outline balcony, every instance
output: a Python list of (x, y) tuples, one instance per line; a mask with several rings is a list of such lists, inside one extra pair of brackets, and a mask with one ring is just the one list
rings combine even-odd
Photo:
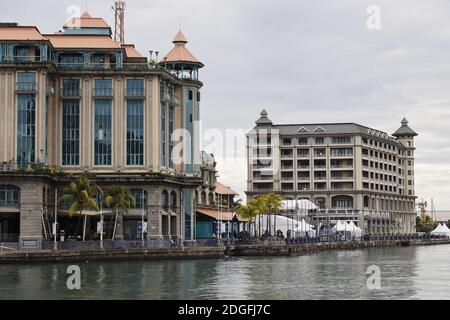
[(352, 176), (333, 176), (332, 175), (331, 180), (337, 180), (341, 181), (345, 180), (352, 181), (354, 180), (354, 177)]
[(330, 167), (333, 169), (353, 169), (353, 165), (351, 164), (347, 164), (349, 165), (342, 164), (344, 165), (331, 165)]
[(126, 88), (125, 93), (125, 97), (129, 99), (133, 99), (133, 98), (137, 99), (141, 99), (144, 98), (145, 94), (145, 92), (143, 88), (135, 89), (137, 88)]
[(331, 153), (331, 158), (353, 158), (353, 153)]
[(112, 98), (113, 96), (113, 89), (111, 88), (94, 88), (93, 93), (93, 97), (96, 98)]
[(284, 159), (292, 159), (293, 157), (293, 153), (281, 153), (281, 158)]
[(77, 98), (81, 98), (81, 90), (78, 88), (62, 88), (61, 91), (61, 98), (68, 98), (72, 99)]
[(263, 175), (259, 176), (254, 176), (253, 179), (255, 181), (272, 181), (274, 179), (273, 176), (273, 175)]
[(37, 83), (35, 82), (16, 82), (15, 87), (16, 92), (19, 93), (36, 93), (38, 89)]

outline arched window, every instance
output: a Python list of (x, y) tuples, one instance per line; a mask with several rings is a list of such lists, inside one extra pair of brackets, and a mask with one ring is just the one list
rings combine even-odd
[(147, 191), (140, 189), (134, 189), (129, 192), (133, 195), (133, 196), (135, 199), (135, 209), (143, 209), (147, 208)]
[(214, 205), (215, 201), (214, 200), (214, 196), (213, 192), (210, 192), (208, 195), (208, 204), (210, 205)]
[(196, 204), (200, 204), (201, 199), (200, 192), (197, 190), (195, 193), (195, 202)]
[(319, 197), (315, 199), (315, 203), (318, 208), (321, 209), (326, 209), (326, 198), (323, 197)]
[(170, 209), (173, 211), (175, 211), (177, 207), (177, 193), (174, 191), (172, 191), (170, 195)]
[(364, 208), (369, 208), (369, 198), (370, 200), (369, 196), (364, 196)]
[(342, 195), (338, 196), (334, 196), (332, 199), (332, 205), (333, 209), (353, 209), (353, 197), (349, 196)]
[(167, 211), (169, 210), (169, 194), (167, 190), (163, 190), (162, 195), (161, 204), (164, 210)]
[(9, 208), (20, 208), (20, 188), (17, 187), (12, 185), (0, 185), (0, 207)]
[(201, 194), (201, 203), (203, 204), (207, 204), (206, 201), (207, 203), (206, 198), (206, 193), (204, 190)]

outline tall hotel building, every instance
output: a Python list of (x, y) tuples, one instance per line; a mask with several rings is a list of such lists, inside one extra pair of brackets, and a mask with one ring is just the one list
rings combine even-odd
[[(194, 190), (202, 183), (198, 168), (192, 156), (200, 153), (196, 142), (198, 138), (194, 124), (199, 118), (200, 90), (203, 84), (198, 79), (198, 72), (203, 66), (186, 47), (187, 41), (181, 31), (175, 36), (173, 49), (160, 61), (142, 56), (132, 44), (120, 44), (112, 39), (110, 26), (101, 18), (94, 18), (85, 12), (80, 18), (74, 18), (64, 26), (63, 31), (53, 34), (42, 34), (35, 26), (20, 26), (14, 23), (0, 23), (0, 242), (19, 242), (21, 247), (39, 247), (47, 234), (44, 226), (47, 218), (51, 223), (55, 207), (55, 199), (72, 178), (84, 173), (95, 174), (94, 180), (105, 190), (113, 184), (121, 184), (129, 188), (136, 198), (137, 206), (119, 222), (117, 238), (135, 239), (140, 237), (137, 224), (143, 214), (148, 222), (148, 237), (158, 239), (165, 237), (193, 240), (195, 232), (195, 210), (193, 200)], [(185, 129), (188, 134), (182, 140), (184, 150), (172, 158), (175, 142), (172, 138), (176, 129)], [(67, 208), (61, 207), (57, 218), (62, 228), (67, 221)]]
[(256, 126), (247, 136), (248, 178), (247, 194), (249, 198), (269, 192), (274, 192), (280, 194), (287, 199), (307, 199), (316, 204), (320, 210), (312, 216), (325, 221), (331, 217), (335, 220), (349, 219), (351, 215), (366, 234), (389, 234), (396, 233), (409, 234), (415, 232), (415, 222), (414, 159), (414, 137), (418, 135), (408, 125), (408, 121), (403, 119), (400, 127), (392, 136), (381, 131), (353, 123), (343, 123), (275, 125), (268, 117), (267, 111), (263, 111), (260, 118), (256, 122)]

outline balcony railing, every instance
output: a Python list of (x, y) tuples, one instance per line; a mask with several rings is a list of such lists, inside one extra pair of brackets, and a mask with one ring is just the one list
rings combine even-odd
[(61, 91), (61, 97), (64, 98), (77, 98), (81, 97), (81, 90), (78, 88), (62, 88)]
[(113, 89), (111, 88), (94, 88), (93, 92), (93, 96), (96, 97), (107, 97), (112, 98), (113, 96)]
[(353, 157), (353, 153), (331, 153), (331, 157), (334, 158), (338, 158)]
[(253, 180), (258, 181), (265, 181), (270, 180), (268, 181), (275, 179), (273, 178), (275, 177), (271, 176), (267, 175), (269, 176), (257, 176), (253, 178)]
[(352, 180), (354, 179), (353, 176), (332, 176), (331, 179), (334, 180)]
[(349, 164), (351, 165), (331, 165), (331, 168), (336, 169), (352, 169), (353, 167), (353, 165)]
[(37, 92), (38, 87), (36, 82), (16, 82), (16, 87), (15, 85), (16, 92), (22, 92), (33, 93)]
[(139, 89), (133, 88), (126, 88), (125, 93), (126, 98), (143, 98), (145, 95), (144, 89), (143, 88)]

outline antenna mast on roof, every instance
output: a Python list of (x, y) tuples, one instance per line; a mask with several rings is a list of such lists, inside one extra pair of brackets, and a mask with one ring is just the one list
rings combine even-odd
[(125, 41), (124, 30), (124, 20), (125, 6), (125, 2), (123, 1), (115, 1), (115, 5), (113, 9), (115, 13), (115, 21), (114, 40), (119, 43), (124, 45)]

